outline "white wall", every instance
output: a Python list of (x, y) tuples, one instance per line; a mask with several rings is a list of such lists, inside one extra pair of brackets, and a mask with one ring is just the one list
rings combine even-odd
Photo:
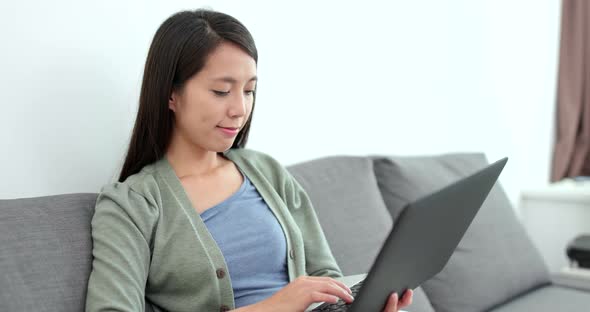
[(234, 15), (251, 30), (259, 50), (259, 90), (249, 147), (270, 153), (286, 165), (304, 160), (334, 154), (381, 154), (410, 155), (465, 151), (483, 151), (491, 161), (506, 155), (512, 158), (500, 179), (511, 199), (516, 202), (519, 190), (545, 184), (548, 178), (552, 136), (559, 29), (559, 0), (415, 1), (292, 1), (288, 3), (276, 1), (170, 1), (159, 3), (152, 1), (111, 1), (90, 2), (57, 0), (29, 2), (5, 1), (0, 4), (0, 92), (0, 140), (2, 144), (0, 156), (0, 199), (78, 192), (98, 192), (99, 188), (116, 176), (133, 124), (144, 62), (152, 36), (162, 21), (177, 10), (206, 6)]

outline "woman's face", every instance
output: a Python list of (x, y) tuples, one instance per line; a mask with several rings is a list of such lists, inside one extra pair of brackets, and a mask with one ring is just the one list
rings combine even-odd
[[(222, 152), (231, 148), (239, 130), (244, 126), (251, 112), (254, 98), (253, 93), (256, 87), (256, 61), (237, 45), (227, 42), (223, 42), (210, 54), (203, 69), (188, 80), (182, 89), (172, 93), (169, 103), (169, 108), (175, 112), (175, 134), (181, 136), (182, 141), (192, 144), (209, 151)], [(236, 128), (232, 131), (224, 128)]]

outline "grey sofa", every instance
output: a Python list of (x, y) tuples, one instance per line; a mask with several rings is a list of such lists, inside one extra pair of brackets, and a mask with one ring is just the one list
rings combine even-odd
[[(449, 154), (434, 156), (406, 157), (389, 157), (379, 155), (326, 157), (292, 165), (287, 168), (306, 190), (314, 205), (333, 252), (345, 275), (364, 273), (369, 269), (378, 250), (404, 205), (484, 166), (488, 162), (482, 154)], [(547, 270), (544, 262), (519, 221), (498, 183), (494, 188), (446, 266), (441, 272), (415, 290), (414, 304), (405, 309), (411, 312), (446, 311), (587, 311), (590, 304), (590, 287), (574, 287), (556, 283)], [(0, 311), (83, 311), (88, 277), (91, 269), (92, 247), (90, 225), (97, 193), (85, 193), (18, 199), (0, 200)]]

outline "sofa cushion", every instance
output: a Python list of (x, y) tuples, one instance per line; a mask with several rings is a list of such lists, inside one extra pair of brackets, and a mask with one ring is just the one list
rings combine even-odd
[[(540, 254), (533, 244), (516, 216), (507, 197), (498, 182), (493, 188), (447, 264), (441, 272), (422, 285), (435, 311), (479, 311), (486, 310), (532, 289), (549, 283), (549, 274)], [(484, 167), (488, 163), (483, 154), (449, 154), (440, 156), (396, 157), (373, 156), (375, 172), (383, 198), (392, 216), (396, 218), (406, 204), (441, 188)]]
[(530, 292), (524, 295), (489, 311), (491, 312), (516, 312), (527, 311), (544, 312), (567, 311), (586, 311), (590, 302), (590, 292), (574, 289), (555, 286), (545, 286)]
[(87, 282), (92, 264), (92, 247), (90, 223), (94, 210), (97, 194), (68, 194), (24, 199), (0, 200), (0, 311), (84, 311)]
[[(286, 167), (308, 194), (316, 212), (332, 251), (344, 275), (351, 275), (361, 273), (367, 273), (379, 251), (383, 242), (391, 230), (392, 223), (391, 218), (381, 197), (373, 171), (372, 160), (366, 157), (346, 156), (335, 156), (317, 159), (292, 165)], [(419, 288), (415, 290), (414, 303), (410, 309), (414, 312), (429, 312), (433, 311), (428, 300), (422, 290)]]
[(318, 159), (294, 165), (287, 168), (306, 191), (312, 202), (332, 251), (344, 275), (365, 273), (369, 270), (383, 242), (390, 230), (392, 223), (391, 218), (382, 199), (373, 173), (371, 159), (359, 157), (344, 156)]

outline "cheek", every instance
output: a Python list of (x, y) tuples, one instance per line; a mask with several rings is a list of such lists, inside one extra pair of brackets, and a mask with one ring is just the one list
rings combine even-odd
[(218, 124), (219, 115), (223, 106), (218, 103), (208, 95), (205, 93), (193, 93), (187, 101), (185, 107), (181, 113), (184, 126), (191, 129), (210, 127), (211, 123)]
[(209, 128), (219, 122), (219, 113), (215, 108), (204, 103), (200, 103), (199, 105), (193, 105), (189, 110), (185, 111), (184, 122), (186, 127), (192, 129), (198, 129)]
[(249, 116), (251, 113), (253, 109), (253, 101), (252, 99), (249, 103), (249, 104), (246, 109), (247, 116)]

